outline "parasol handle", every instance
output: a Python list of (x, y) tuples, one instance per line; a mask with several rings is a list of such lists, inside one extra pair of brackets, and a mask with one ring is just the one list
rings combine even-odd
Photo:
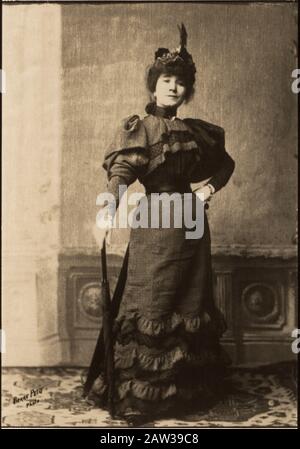
[(106, 251), (106, 237), (104, 237), (102, 246), (101, 251), (101, 257), (102, 275), (102, 282), (107, 282), (107, 268)]

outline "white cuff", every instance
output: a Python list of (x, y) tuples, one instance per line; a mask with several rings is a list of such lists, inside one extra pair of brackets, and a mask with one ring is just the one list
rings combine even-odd
[(207, 186), (210, 188), (212, 196), (215, 192), (215, 190), (214, 186), (208, 183)]

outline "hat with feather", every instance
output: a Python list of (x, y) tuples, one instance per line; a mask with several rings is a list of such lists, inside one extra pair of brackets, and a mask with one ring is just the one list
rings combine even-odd
[(178, 47), (171, 51), (166, 48), (158, 48), (155, 53), (155, 60), (153, 66), (154, 67), (163, 71), (170, 71), (177, 66), (184, 74), (186, 78), (187, 76), (192, 84), (195, 82), (195, 78), (196, 68), (191, 54), (187, 50), (187, 37), (188, 37), (186, 29), (182, 22), (181, 26), (178, 25), (180, 36), (180, 41)]

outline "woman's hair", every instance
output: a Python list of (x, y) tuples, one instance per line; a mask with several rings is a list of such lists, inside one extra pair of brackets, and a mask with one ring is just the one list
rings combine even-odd
[(186, 64), (182, 64), (177, 61), (166, 64), (154, 64), (150, 66), (147, 70), (146, 77), (146, 84), (148, 89), (151, 93), (155, 92), (157, 81), (161, 74), (165, 74), (178, 76), (183, 82), (186, 88), (185, 97), (185, 101), (186, 103), (191, 100), (195, 92), (194, 87), (195, 79), (195, 75), (192, 71), (187, 68)]

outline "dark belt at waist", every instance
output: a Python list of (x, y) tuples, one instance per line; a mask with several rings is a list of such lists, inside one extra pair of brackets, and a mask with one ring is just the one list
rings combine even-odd
[[(148, 195), (152, 193), (164, 193), (162, 192), (171, 193), (192, 193), (193, 191), (189, 183), (185, 183), (187, 184), (176, 185), (172, 184), (167, 184), (156, 186), (144, 186), (146, 191), (145, 194)], [(206, 202), (204, 207), (206, 210), (209, 209), (209, 204)]]
[(189, 183), (185, 183), (183, 184), (163, 184), (156, 186), (145, 186), (146, 194), (157, 193), (161, 193), (166, 192), (173, 193), (177, 192), (178, 193), (191, 193), (192, 191), (191, 187)]

